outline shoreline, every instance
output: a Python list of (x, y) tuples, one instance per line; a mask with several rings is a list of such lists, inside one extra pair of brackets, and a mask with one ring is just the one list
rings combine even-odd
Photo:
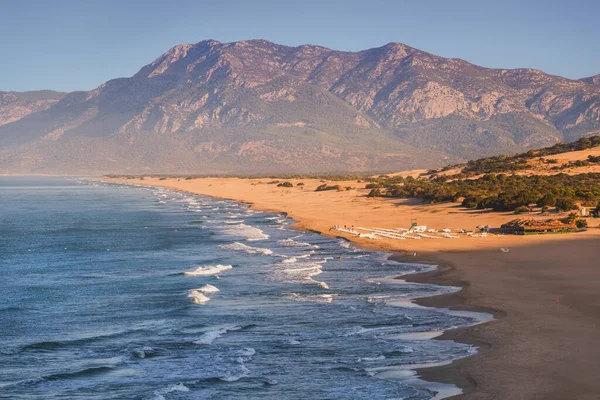
[[(529, 398), (562, 399), (550, 384), (544, 391), (547, 396), (537, 397), (538, 392), (529, 390), (530, 397), (521, 393), (526, 392), (527, 374), (523, 375), (520, 384), (518, 375), (508, 373), (508, 381), (513, 380), (512, 397), (506, 397), (504, 383), (496, 382), (507, 370), (498, 370), (498, 358), (505, 364), (506, 360), (505, 354), (497, 355), (498, 349), (506, 350), (505, 342), (515, 335), (511, 328), (514, 318), (508, 308), (515, 308), (514, 302), (507, 307), (497, 301), (491, 293), (482, 294), (481, 283), (486, 283), (486, 279), (473, 272), (473, 262), (476, 270), (479, 263), (485, 263), (488, 257), (501, 256), (498, 248), (506, 241), (510, 242), (511, 256), (515, 253), (529, 254), (534, 246), (559, 248), (568, 247), (573, 243), (591, 242), (594, 246), (600, 237), (596, 231), (588, 234), (538, 236), (516, 241), (514, 237), (508, 237), (483, 241), (485, 245), (442, 248), (423, 248), (415, 241), (396, 243), (388, 241), (369, 241), (343, 234), (324, 231), (325, 224), (306, 219), (279, 204), (269, 204), (263, 198), (249, 199), (247, 195), (229, 196), (225, 193), (215, 194), (213, 190), (208, 190), (213, 184), (207, 184), (202, 188), (187, 188), (169, 181), (152, 182), (103, 179), (108, 182), (160, 187), (218, 198), (224, 198), (248, 204), (253, 209), (283, 214), (297, 221), (291, 226), (295, 229), (312, 231), (326, 236), (343, 238), (360, 247), (379, 251), (392, 252), (390, 259), (401, 262), (434, 264), (439, 267), (434, 271), (397, 277), (410, 282), (429, 283), (445, 286), (457, 286), (462, 289), (454, 293), (412, 300), (422, 306), (492, 314), (494, 319), (485, 323), (447, 330), (440, 336), (433, 338), (437, 340), (452, 340), (478, 347), (474, 355), (455, 360), (446, 365), (415, 369), (420, 380), (429, 383), (451, 384), (463, 390), (463, 394), (446, 398), (475, 398), (480, 399)], [(411, 251), (419, 249), (419, 256), (407, 256), (406, 251)], [(594, 311), (592, 327), (600, 320), (600, 313), (596, 316)], [(581, 393), (584, 397), (591, 393), (584, 388)], [(505, 266), (507, 261), (499, 260), (499, 266)], [(502, 285), (499, 286), (497, 292), (502, 296)], [(529, 343), (535, 346), (535, 339), (530, 339)], [(559, 261), (555, 266), (564, 266)], [(444, 243), (451, 243), (456, 241), (448, 240)], [(504, 333), (499, 333), (499, 326)], [(543, 359), (538, 363), (542, 366)]]
[[(462, 287), (459, 292), (418, 299), (415, 303), (425, 306), (493, 313), (494, 320), (478, 325), (448, 330), (435, 340), (452, 340), (478, 346), (476, 355), (456, 360), (450, 365), (417, 370), (423, 380), (457, 384), (465, 393), (455, 398), (482, 399), (522, 398), (527, 399), (596, 399), (600, 388), (595, 376), (600, 367), (600, 349), (597, 343), (600, 333), (600, 272), (588, 255), (600, 254), (598, 238), (578, 240), (574, 239), (549, 246), (539, 246), (516, 250), (521, 253), (513, 256), (516, 262), (497, 261), (507, 255), (488, 251), (429, 253), (416, 258), (399, 256), (396, 261), (413, 261), (439, 264), (438, 270), (406, 277), (407, 281), (421, 282)], [(503, 287), (506, 282), (496, 283), (493, 278), (504, 279), (508, 276), (510, 283), (519, 283), (513, 287)], [(486, 261), (496, 270), (481, 271), (481, 263)], [(528, 264), (534, 269), (533, 273), (522, 268)], [(579, 271), (565, 272), (579, 265)], [(481, 279), (481, 273), (493, 275)]]
[[(471, 285), (470, 282), (447, 277), (447, 274), (454, 270), (454, 266), (435, 261), (431, 255), (423, 255), (415, 258), (396, 253), (390, 256), (391, 260), (399, 262), (416, 262), (438, 266), (435, 270), (426, 272), (401, 276), (395, 279), (403, 279), (409, 282), (432, 284), (442, 286), (451, 286), (460, 287), (459, 291), (451, 293), (415, 299), (411, 301), (421, 306), (437, 308), (445, 308), (451, 310), (491, 314), (493, 319), (482, 322), (488, 324), (506, 316), (506, 312), (502, 310), (483, 307), (469, 302), (466, 292)], [(454, 384), (464, 392), (460, 395), (448, 398), (458, 398), (462, 396), (467, 396), (475, 391), (477, 387), (477, 382), (459, 369), (460, 362), (476, 357), (481, 357), (491, 350), (494, 344), (477, 337), (471, 330), (480, 324), (476, 324), (463, 327), (454, 328), (445, 330), (442, 334), (430, 340), (449, 340), (474, 346), (477, 350), (475, 354), (462, 358), (456, 359), (447, 365), (418, 369), (416, 371), (419, 377), (426, 382), (437, 382), (445, 384)]]

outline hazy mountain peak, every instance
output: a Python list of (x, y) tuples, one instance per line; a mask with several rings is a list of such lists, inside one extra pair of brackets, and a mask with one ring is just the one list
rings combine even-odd
[(228, 43), (211, 40), (174, 46), (130, 78), (114, 79), (89, 92), (74, 92), (36, 109), (26, 109), (6, 96), (0, 108), (0, 161), (0, 165), (24, 172), (53, 166), (54, 171), (80, 172), (77, 168), (104, 172), (147, 171), (237, 172), (242, 159), (245, 172), (402, 169), (418, 166), (434, 166), (441, 162), (518, 151), (600, 132), (600, 88), (598, 76), (575, 81), (531, 69), (486, 69), (459, 59), (443, 58), (400, 43), (389, 43), (380, 47), (356, 52), (338, 51), (315, 45), (283, 46), (259, 38)]
[(580, 79), (582, 81), (586, 83), (591, 84), (600, 85), (600, 74), (589, 77)]

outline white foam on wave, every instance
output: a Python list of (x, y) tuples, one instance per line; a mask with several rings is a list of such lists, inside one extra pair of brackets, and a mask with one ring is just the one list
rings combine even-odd
[(229, 235), (236, 236), (240, 236), (245, 238), (249, 241), (257, 241), (269, 239), (269, 235), (265, 234), (261, 229), (241, 223), (236, 225), (231, 225), (223, 229), (223, 232)]
[(375, 361), (384, 360), (387, 358), (383, 355), (378, 355), (380, 356), (372, 357), (359, 357), (357, 361), (360, 362), (366, 362)]
[(250, 370), (245, 366), (243, 362), (241, 362), (239, 366), (239, 371), (238, 373), (234, 373), (230, 371), (228, 371), (226, 375), (219, 378), (221, 380), (227, 382), (234, 382), (239, 380), (249, 375), (250, 374)]
[(245, 362), (252, 359), (250, 358), (256, 354), (255, 348), (248, 347), (233, 352), (233, 354), (238, 357), (234, 359), (237, 365), (230, 369), (222, 376), (219, 379), (226, 382), (234, 382), (239, 380), (250, 375), (250, 370), (246, 367)]
[(264, 248), (253, 247), (237, 242), (236, 242), (231, 244), (221, 245), (219, 247), (237, 251), (242, 251), (248, 254), (256, 254), (269, 255), (274, 254), (272, 250)]
[(347, 249), (351, 248), (351, 244), (348, 241), (344, 240), (339, 240), (338, 243), (339, 246)]
[(274, 272), (282, 281), (292, 283), (313, 284), (317, 284), (325, 289), (329, 288), (325, 282), (317, 281), (313, 277), (322, 274), (322, 265), (312, 262), (307, 262), (301, 263), (297, 262), (291, 263), (285, 263), (286, 259), (275, 266), (285, 266), (285, 268), (275, 270)]
[(220, 292), (220, 290), (216, 287), (212, 285), (208, 284), (207, 284), (202, 287), (196, 290), (202, 293), (213, 293)]
[(231, 220), (229, 221), (224, 221), (225, 224), (231, 225), (240, 224), (244, 222), (244, 220)]
[(311, 255), (315, 253), (315, 251), (313, 250), (309, 251), (311, 252), (298, 256), (294, 256), (294, 258), (299, 259), (307, 258), (311, 256)]
[(231, 326), (226, 326), (215, 329), (214, 330), (206, 331), (200, 338), (193, 342), (194, 344), (205, 345), (210, 345), (218, 338), (230, 331), (240, 330), (243, 327), (236, 325), (229, 325)]
[(309, 302), (321, 304), (327, 304), (332, 303), (335, 296), (339, 296), (336, 294), (329, 294), (307, 295), (303, 295), (295, 293), (289, 293), (286, 297), (292, 300), (300, 302)]
[(416, 371), (418, 369), (437, 367), (448, 365), (453, 361), (449, 360), (448, 361), (434, 362), (418, 364), (402, 365), (395, 365), (364, 369), (368, 374), (377, 378), (399, 382), (412, 386), (418, 389), (424, 389), (432, 392), (436, 395), (430, 400), (439, 400), (459, 395), (463, 393), (462, 389), (453, 384), (449, 384), (426, 381), (419, 378)]
[(143, 359), (147, 357), (151, 356), (156, 353), (155, 349), (149, 346), (144, 346), (144, 347), (137, 349), (134, 350), (133, 353), (136, 357)]
[(286, 239), (278, 240), (278, 244), (283, 247), (304, 247), (319, 248), (319, 246), (310, 244), (310, 243), (299, 241), (297, 241), (292, 238), (290, 238)]
[(244, 357), (250, 357), (255, 355), (256, 354), (256, 350), (254, 348), (248, 347), (249, 348), (244, 348), (235, 352), (235, 354)]
[(165, 399), (164, 395), (169, 393), (178, 392), (189, 392), (190, 390), (188, 387), (181, 383), (177, 383), (179, 384), (172, 385), (166, 388), (158, 390), (154, 392), (155, 397), (152, 399), (157, 400), (165, 400)]
[(232, 269), (232, 265), (222, 265), (218, 265), (208, 266), (201, 266), (192, 271), (187, 271), (183, 274), (190, 276), (206, 276), (215, 275), (228, 270)]
[(199, 290), (195, 289), (188, 291), (188, 297), (193, 299), (193, 301), (197, 304), (204, 304), (211, 300), (211, 299)]
[(429, 340), (441, 336), (444, 332), (442, 329), (437, 331), (412, 332), (402, 333), (388, 336), (390, 339), (409, 340)]

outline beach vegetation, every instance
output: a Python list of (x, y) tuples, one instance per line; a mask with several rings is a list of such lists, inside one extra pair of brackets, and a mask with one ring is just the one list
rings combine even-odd
[(377, 188), (374, 188), (368, 193), (367, 197), (380, 197), (382, 194), (381, 189)]
[(325, 183), (317, 187), (315, 191), (319, 192), (320, 191), (338, 190), (337, 191), (341, 190), (341, 186), (339, 185), (328, 185)]
[(572, 223), (578, 219), (578, 214), (571, 212), (567, 217), (567, 219), (568, 223)]
[(567, 211), (578, 209), (577, 204), (591, 206), (600, 202), (600, 173), (586, 173), (575, 175), (561, 174), (543, 176), (537, 175), (528, 176), (522, 175), (487, 174), (475, 179), (454, 179), (449, 181), (442, 179), (429, 180), (424, 178), (415, 179), (411, 177), (405, 178), (397, 176), (381, 178), (377, 178), (369, 184), (370, 191), (369, 196), (415, 199), (420, 199), (425, 203), (453, 202), (462, 198), (462, 205), (467, 208), (486, 209), (490, 208), (496, 211), (513, 211), (522, 206), (528, 207), (533, 204), (540, 206), (556, 207), (558, 211)]
[(515, 210), (515, 214), (520, 214), (525, 213), (530, 211), (529, 207), (523, 205), (518, 207)]
[[(460, 168), (460, 174), (466, 177), (492, 173), (510, 173), (527, 169), (531, 167), (530, 161), (536, 159), (548, 164), (558, 164), (558, 160), (543, 158), (546, 157), (567, 152), (585, 150), (600, 146), (600, 135), (596, 135), (582, 138), (576, 141), (568, 143), (559, 143), (552, 146), (536, 150), (530, 150), (526, 152), (508, 156), (496, 156), (469, 161), (465, 164), (450, 165), (440, 169), (434, 170), (429, 170), (426, 174), (431, 175), (438, 172), (444, 172), (456, 168)], [(600, 162), (600, 157), (588, 156), (588, 160), (579, 160), (555, 166), (551, 169), (560, 170), (572, 167), (586, 166)], [(459, 178), (458, 174), (445, 177), (447, 178)]]
[(284, 187), (289, 188), (293, 187), (293, 184), (291, 182), (287, 181), (286, 182), (280, 183), (276, 186), (280, 187)]
[(559, 211), (571, 211), (569, 210), (577, 209), (577, 207), (575, 204), (573, 199), (569, 197), (563, 197), (556, 200), (556, 209)]

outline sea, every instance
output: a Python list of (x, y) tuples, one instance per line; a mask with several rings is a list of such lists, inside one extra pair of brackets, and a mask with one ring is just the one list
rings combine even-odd
[(293, 220), (283, 215), (253, 210), (245, 204), (159, 188), (103, 183), (92, 179), (51, 177), (0, 177), (0, 399), (153, 399), (440, 399), (461, 391), (454, 386), (421, 381), (414, 369), (444, 364), (476, 353), (475, 347), (447, 340), (430, 340), (445, 330), (480, 323), (490, 316), (417, 306), (411, 299), (453, 292), (460, 288), (405, 282), (401, 275), (429, 271), (436, 266), (390, 261), (389, 254), (359, 249), (347, 241), (292, 229)]

